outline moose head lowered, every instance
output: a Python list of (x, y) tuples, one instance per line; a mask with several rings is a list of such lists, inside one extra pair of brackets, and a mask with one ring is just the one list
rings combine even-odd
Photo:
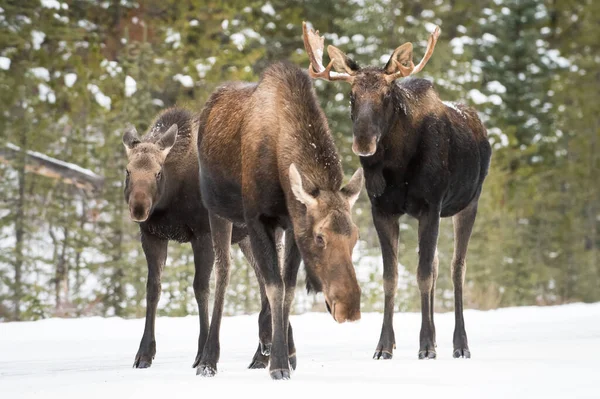
[(419, 358), (435, 358), (434, 295), (438, 270), (437, 243), (440, 217), (453, 216), (455, 239), (454, 256), (452, 262), (452, 277), (454, 285), (456, 322), (454, 336), (454, 357), (470, 357), (463, 317), (462, 290), (466, 266), (466, 251), (476, 215), (478, 201), (489, 166), (491, 151), (486, 131), (475, 110), (460, 104), (442, 103), (431, 82), (424, 79), (403, 79), (422, 70), (431, 56), (440, 33), (438, 26), (431, 35), (423, 58), (416, 67), (413, 62), (413, 45), (407, 42), (395, 49), (384, 67), (361, 67), (340, 50), (330, 45), (327, 50), (331, 61), (325, 68), (322, 62), (324, 39), (303, 24), (304, 45), (310, 60), (309, 73), (312, 77), (333, 81), (343, 81), (350, 84), (351, 116), (353, 124), (353, 152), (359, 156), (364, 170), (367, 190), (372, 207), (373, 221), (379, 237), (384, 265), (384, 319), (380, 339), (373, 357), (388, 359), (392, 357), (395, 339), (392, 323), (395, 293), (397, 288), (397, 254), (399, 234), (399, 217), (405, 213), (419, 220), (419, 260), (417, 274), (422, 306), (422, 323), (420, 337)]
[[(295, 365), (295, 349), (287, 323), (301, 258), (305, 264), (309, 286), (325, 294), (328, 308), (337, 322), (360, 319), (360, 290), (353, 267), (351, 254), (358, 237), (358, 230), (351, 218), (351, 209), (359, 194), (363, 183), (363, 171), (359, 169), (346, 186), (342, 187), (343, 175), (339, 157), (325, 117), (318, 103), (309, 77), (296, 66), (286, 63), (277, 63), (266, 69), (258, 84), (232, 83), (219, 88), (209, 99), (201, 115), (198, 145), (201, 169), (200, 178), (203, 201), (210, 213), (214, 247), (224, 254), (227, 250), (228, 236), (232, 223), (246, 226), (271, 308), (273, 329), (270, 368), (272, 379), (286, 379), (290, 377), (289, 364)], [(282, 275), (276, 250), (275, 233), (278, 229), (285, 229), (286, 249)], [(228, 260), (217, 255), (217, 259)]]

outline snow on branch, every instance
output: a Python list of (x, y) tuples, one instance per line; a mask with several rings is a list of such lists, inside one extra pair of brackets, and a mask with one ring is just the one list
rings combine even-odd
[[(26, 171), (34, 173), (44, 176), (65, 181), (66, 183), (71, 184), (90, 192), (97, 192), (101, 190), (105, 178), (89, 170), (74, 164), (62, 161), (38, 152), (28, 150), (26, 153)], [(21, 148), (8, 142), (4, 148), (0, 147), (0, 161), (7, 163), (17, 158), (17, 154), (21, 152)]]

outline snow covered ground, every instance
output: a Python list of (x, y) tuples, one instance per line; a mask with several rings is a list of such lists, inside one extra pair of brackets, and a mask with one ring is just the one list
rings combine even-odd
[(0, 324), (0, 397), (8, 399), (37, 397), (52, 398), (195, 398), (240, 397), (319, 398), (334, 394), (338, 398), (380, 396), (407, 398), (424, 397), (449, 398), (599, 398), (600, 392), (598, 386), (600, 349), (600, 304), (576, 304), (558, 307), (523, 307), (484, 312), (468, 310), (465, 315), (472, 356), (469, 360), (452, 358), (453, 313), (436, 314), (438, 360), (417, 360), (420, 314), (400, 313), (395, 316), (397, 349), (391, 361), (371, 360), (379, 335), (382, 314), (365, 314), (359, 323), (337, 325), (328, 314), (313, 313), (292, 317), (298, 353), (298, 368), (290, 381), (272, 382), (266, 370), (246, 370), (257, 344), (257, 315), (225, 318), (222, 324), (220, 373), (214, 378), (197, 377), (191, 366), (195, 355), (198, 324), (196, 317), (157, 319), (157, 355), (151, 369), (141, 370), (131, 369), (143, 327), (143, 319), (132, 320), (92, 318), (73, 320), (52, 319), (44, 321)]

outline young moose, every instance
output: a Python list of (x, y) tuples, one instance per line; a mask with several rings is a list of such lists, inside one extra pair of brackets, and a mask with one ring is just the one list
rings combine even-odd
[[(438, 273), (437, 243), (440, 217), (453, 217), (455, 241), (452, 271), (455, 299), (454, 357), (470, 357), (463, 317), (462, 297), (467, 247), (476, 215), (478, 201), (490, 162), (491, 150), (485, 129), (474, 110), (463, 105), (444, 104), (429, 81), (422, 79), (397, 80), (419, 72), (425, 65), (432, 53), (439, 34), (439, 27), (431, 34), (424, 59), (415, 67), (412, 60), (412, 43), (406, 43), (396, 49), (384, 67), (360, 67), (337, 48), (330, 45), (327, 50), (331, 60), (326, 68), (322, 63), (324, 39), (304, 25), (304, 43), (311, 62), (309, 70), (311, 76), (331, 80), (341, 80), (351, 84), (351, 117), (353, 124), (353, 152), (359, 156), (364, 170), (367, 190), (372, 206), (372, 216), (380, 241), (384, 266), (384, 289), (385, 297), (383, 326), (374, 358), (391, 359), (395, 343), (393, 324), (394, 299), (397, 286), (397, 253), (399, 237), (399, 217), (405, 213), (418, 219), (419, 255), (417, 274), (422, 306), (422, 319), (419, 354), (420, 359), (436, 357), (435, 327), (433, 319), (435, 285)], [(331, 73), (332, 66), (337, 73)]]
[[(190, 112), (184, 109), (170, 108), (158, 115), (145, 136), (139, 138), (134, 127), (124, 132), (123, 141), (128, 159), (125, 186), (125, 199), (129, 207), (130, 219), (139, 223), (142, 246), (148, 266), (146, 319), (144, 332), (134, 364), (137, 369), (150, 367), (156, 352), (156, 344), (154, 331), (157, 305), (160, 297), (162, 271), (165, 265), (169, 240), (191, 243), (194, 255), (195, 271), (193, 286), (199, 308), (200, 330), (197, 355), (193, 367), (209, 364), (213, 366), (206, 375), (214, 375), (219, 353), (219, 329), (228, 274), (217, 268), (217, 288), (210, 331), (208, 317), (209, 281), (213, 266), (213, 251), (207, 210), (203, 207), (200, 196), (198, 162), (196, 140), (198, 126)], [(235, 228), (232, 241), (239, 244), (247, 258), (253, 263), (248, 240), (244, 230)]]
[[(351, 218), (351, 209), (359, 194), (363, 183), (362, 169), (358, 170), (345, 187), (341, 187), (343, 176), (339, 158), (325, 117), (319, 106), (309, 77), (297, 67), (286, 63), (279, 63), (267, 68), (258, 84), (232, 83), (219, 88), (209, 99), (201, 115), (198, 142), (201, 171), (201, 188), (203, 201), (209, 212), (217, 264), (227, 264), (232, 224), (246, 226), (261, 279), (264, 283), (272, 317), (272, 345), (270, 353), (270, 373), (273, 379), (289, 379), (290, 363), (295, 364), (295, 348), (288, 330), (288, 319), (301, 258), (305, 264), (309, 288), (324, 292), (328, 309), (337, 322), (360, 319), (360, 290), (356, 278), (351, 257), (359, 233)], [(283, 274), (278, 263), (275, 234), (277, 229), (284, 229), (286, 239)]]

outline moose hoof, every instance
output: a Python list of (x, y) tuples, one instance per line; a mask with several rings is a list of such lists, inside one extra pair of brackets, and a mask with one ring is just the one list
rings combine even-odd
[(292, 370), (296, 370), (297, 364), (297, 358), (295, 353), (289, 356), (289, 363)]
[(436, 359), (436, 355), (437, 357), (435, 350), (429, 349), (430, 350), (425, 350), (419, 351), (418, 358), (421, 359)]
[(290, 378), (290, 371), (286, 369), (277, 369), (275, 370), (271, 370), (270, 373), (272, 379), (275, 380), (289, 380)]
[(215, 364), (215, 366), (209, 365), (204, 364), (203, 366), (202, 364), (197, 367), (196, 374), (201, 376), (204, 377), (214, 377), (217, 373), (217, 368)]
[(265, 344), (261, 343), (260, 345), (261, 347), (261, 351), (262, 355), (266, 356), (270, 356), (272, 344)]
[(386, 360), (392, 359), (393, 355), (390, 351), (380, 350), (376, 350), (373, 356), (373, 359), (377, 360), (381, 359)]
[(250, 369), (263, 369), (267, 368), (268, 364), (268, 361), (266, 362), (256, 359), (255, 361), (254, 359), (248, 367)]
[(197, 368), (200, 363), (202, 354), (198, 354), (192, 366), (192, 368)]
[(459, 349), (455, 349), (453, 353), (453, 357), (456, 358), (467, 358), (467, 359), (471, 357), (470, 351), (469, 349), (461, 348)]
[(150, 368), (152, 364), (152, 356), (141, 355), (137, 355), (135, 360), (134, 363), (133, 368), (143, 369), (146, 368)]

